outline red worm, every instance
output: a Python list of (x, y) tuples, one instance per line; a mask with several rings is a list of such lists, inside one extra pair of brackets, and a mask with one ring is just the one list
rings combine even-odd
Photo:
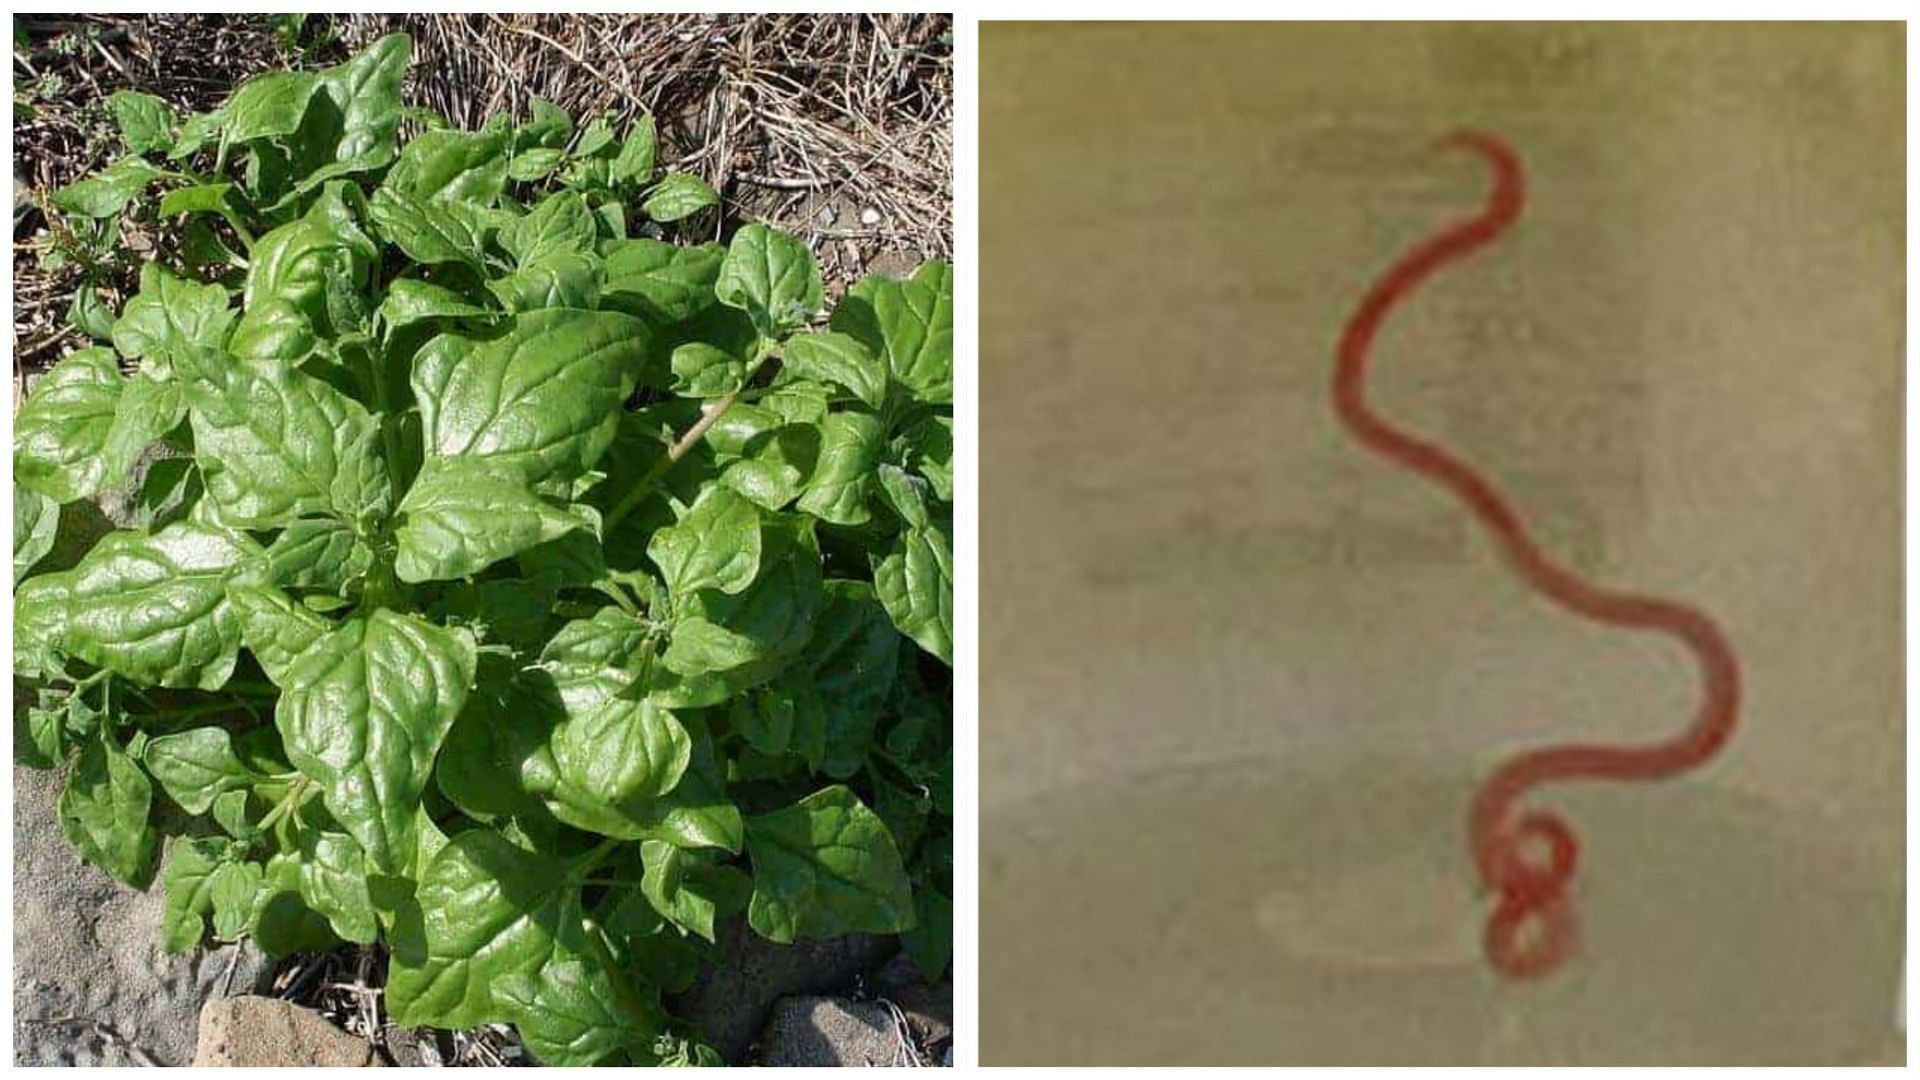
[(1368, 291), (1341, 336), (1333, 388), (1335, 411), (1353, 436), (1366, 447), (1440, 485), (1461, 500), (1491, 535), (1507, 562), (1532, 588), (1572, 613), (1611, 626), (1660, 632), (1676, 639), (1698, 660), (1704, 692), (1692, 727), (1668, 741), (1630, 747), (1572, 743), (1525, 752), (1503, 763), (1477, 792), (1470, 815), (1470, 845), (1482, 882), (1497, 898), (1482, 941), (1490, 964), (1505, 977), (1530, 978), (1552, 971), (1572, 952), (1577, 935), (1569, 894), (1580, 845), (1566, 819), (1549, 810), (1522, 810), (1522, 797), (1539, 784), (1582, 779), (1653, 781), (1701, 766), (1727, 742), (1736, 725), (1740, 693), (1739, 667), (1727, 639), (1709, 615), (1682, 603), (1607, 590), (1582, 579), (1541, 551), (1521, 518), (1484, 476), (1447, 450), (1394, 426), (1370, 410), (1364, 394), (1369, 348), (1389, 311), (1441, 267), (1493, 242), (1519, 218), (1526, 198), (1522, 166), (1513, 148), (1492, 135), (1462, 131), (1437, 144), (1471, 150), (1491, 165), (1493, 184), (1485, 206), (1477, 214), (1441, 229), (1408, 251)]

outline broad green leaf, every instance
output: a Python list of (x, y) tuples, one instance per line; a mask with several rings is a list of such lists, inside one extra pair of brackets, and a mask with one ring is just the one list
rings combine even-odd
[(183, 214), (198, 213), (216, 213), (224, 216), (233, 214), (236, 210), (229, 198), (235, 185), (228, 183), (213, 183), (188, 186), (168, 191), (162, 198), (158, 211), (160, 217), (172, 217)]
[(351, 526), (332, 518), (305, 518), (291, 522), (267, 548), (267, 573), (271, 580), (284, 587), (324, 589), (336, 593), (342, 592), (352, 582), (364, 576), (373, 564), (374, 552)]
[(864, 525), (872, 518), (868, 502), (874, 486), (874, 471), (884, 451), (884, 429), (876, 416), (859, 412), (837, 412), (829, 414), (821, 424), (822, 438), (818, 463), (797, 505), (799, 509), (831, 523), (850, 526)]
[(132, 153), (141, 154), (168, 149), (172, 141), (173, 112), (164, 100), (149, 94), (123, 90), (110, 95), (109, 104), (124, 142)]
[(257, 302), (243, 314), (229, 339), (227, 348), (235, 359), (255, 364), (279, 367), (294, 367), (312, 353), (318, 342), (313, 324), (306, 315), (290, 301), (275, 297)]
[(904, 281), (876, 275), (857, 283), (837, 307), (831, 321), (833, 329), (853, 335), (885, 359), (894, 380), (925, 402), (943, 404), (952, 402), (952, 267), (942, 262), (929, 262)]
[(332, 623), (294, 602), (288, 595), (280, 590), (257, 585), (236, 585), (228, 589), (228, 598), (241, 620), (243, 640), (269, 678), (280, 684), (285, 683), (290, 668), (332, 630)]
[(803, 491), (818, 462), (821, 446), (821, 433), (817, 427), (801, 424), (779, 424), (756, 438), (743, 449), (742, 455), (724, 468), (719, 482), (767, 510), (779, 511), (794, 501)]
[(715, 398), (737, 393), (745, 383), (746, 373), (744, 360), (703, 341), (692, 341), (677, 346), (672, 352), (669, 366), (674, 378), (672, 389), (674, 393), (684, 397)]
[(930, 416), (910, 426), (904, 433), (907, 466), (926, 479), (937, 499), (951, 503), (954, 497), (952, 464), (953, 448), (952, 434), (953, 422), (951, 416)]
[(756, 223), (743, 226), (735, 233), (721, 267), (714, 291), (721, 302), (746, 312), (761, 335), (771, 339), (783, 339), (823, 305), (822, 281), (810, 250), (799, 239), (767, 225)]
[(458, 1029), (507, 1020), (510, 1013), (494, 998), (494, 987), (514, 975), (536, 975), (554, 956), (557, 946), (583, 952), (577, 888), (558, 861), (519, 848), (492, 830), (473, 830), (453, 837), (423, 870), (418, 896), (425, 917), (423, 949), (417, 958), (397, 952), (389, 969), (387, 1000), (396, 1023)]
[(509, 162), (507, 172), (509, 179), (519, 182), (530, 182), (540, 180), (552, 172), (566, 157), (562, 149), (540, 147), (527, 150), (513, 156)]
[(148, 771), (170, 798), (190, 814), (198, 815), (208, 812), (215, 797), (224, 792), (244, 788), (255, 780), (255, 773), (234, 754), (229, 733), (221, 727), (202, 727), (151, 739), (141, 758)]
[(370, 873), (361, 850), (351, 837), (339, 833), (305, 830), (301, 837), (302, 857), (298, 865), (299, 894), (310, 908), (326, 917), (334, 932), (347, 941), (370, 945), (376, 940), (378, 929), (374, 907), (369, 890)]
[(418, 198), (387, 185), (375, 191), (369, 206), (371, 220), (379, 235), (399, 248), (416, 262), (424, 264), (457, 263), (479, 270), (482, 264), (483, 237), (480, 222), (471, 205), (464, 202)]
[(488, 309), (470, 303), (464, 296), (446, 287), (412, 278), (398, 278), (391, 283), (388, 293), (378, 309), (378, 314), (389, 329), (393, 330), (417, 323), (440, 319), (465, 319), (492, 316)]
[(112, 327), (117, 317), (101, 298), (98, 289), (91, 285), (83, 285), (75, 291), (67, 316), (67, 323), (97, 342), (109, 341)]
[(704, 181), (690, 173), (669, 173), (660, 180), (646, 196), (642, 209), (651, 220), (667, 223), (677, 222), (719, 202), (719, 195)]
[(671, 712), (651, 702), (604, 694), (608, 687), (603, 678), (561, 682), (558, 689), (566, 710), (566, 718), (554, 728), (552, 747), (560, 780), (610, 803), (659, 798), (677, 786), (689, 764), (692, 746), (689, 734)]
[(61, 504), (40, 494), (21, 488), (14, 491), (14, 579), (16, 586), (29, 574), (34, 566), (52, 550), (58, 530)]
[(914, 924), (911, 887), (895, 845), (883, 822), (847, 787), (836, 785), (815, 793), (780, 811), (747, 819), (747, 848), (753, 864), (754, 891), (749, 910), (749, 923), (761, 936), (787, 945), (802, 937), (831, 937), (853, 932), (896, 933)]
[(656, 151), (656, 133), (654, 119), (650, 113), (643, 113), (633, 124), (610, 168), (609, 178), (616, 184), (644, 185), (651, 181), (654, 170)]
[(474, 642), (464, 631), (441, 629), (414, 617), (383, 609), (349, 620), (325, 636), (281, 674), (282, 695), (274, 718), (291, 761), (299, 770), (319, 783), (328, 809), (362, 847), (371, 866), (379, 872), (405, 873), (413, 845), (412, 825), (437, 752), (472, 683), (475, 661)]
[(597, 233), (594, 215), (580, 194), (563, 190), (543, 200), (529, 213), (500, 230), (499, 243), (513, 256), (518, 265), (526, 265), (553, 251), (590, 252)]
[(213, 375), (205, 392), (195, 394), (191, 412), (195, 449), (205, 471), (207, 489), (227, 521), (248, 526), (275, 526), (299, 516), (334, 515), (350, 522), (390, 504), (389, 476), (378, 455), (379, 423), (363, 406), (327, 383), (298, 371), (235, 365)]
[(263, 867), (253, 862), (225, 862), (215, 869), (210, 878), (209, 886), (214, 934), (219, 939), (229, 941), (237, 940), (247, 931), (256, 911), (264, 878)]
[(221, 861), (227, 846), (224, 841), (212, 838), (177, 836), (169, 842), (165, 869), (162, 876), (165, 895), (162, 942), (165, 952), (178, 954), (190, 951), (200, 944), (206, 933), (206, 917), (212, 910), (212, 878)]
[(530, 102), (530, 119), (516, 127), (513, 138), (514, 146), (523, 149), (537, 146), (563, 149), (573, 132), (572, 118), (566, 109), (535, 95)]
[(648, 840), (641, 843), (643, 866), (642, 892), (658, 913), (675, 925), (710, 942), (715, 941), (714, 922), (719, 905), (713, 891), (712, 867), (702, 856), (659, 840)]
[(847, 334), (825, 331), (794, 335), (782, 347), (782, 368), (795, 377), (832, 383), (847, 390), (870, 408), (879, 409), (885, 402), (888, 374), (885, 364), (857, 339)]
[(224, 118), (223, 136), (228, 143), (239, 143), (290, 135), (299, 130), (310, 100), (319, 83), (311, 72), (284, 71), (267, 73), (247, 79), (221, 108)]
[(541, 498), (516, 475), (491, 465), (488, 458), (455, 456), (430, 458), (397, 509), (395, 573), (404, 582), (415, 583), (463, 578), (589, 523)]
[(621, 408), (647, 355), (649, 332), (641, 321), (619, 313), (550, 309), (516, 315), (500, 337), (484, 341), (442, 333), (416, 353), (412, 381), (430, 454), (481, 456), (518, 473), (527, 481), (575, 477), (593, 467), (615, 437)]
[(177, 355), (189, 349), (217, 349), (222, 345), (237, 313), (230, 309), (227, 291), (222, 286), (201, 284), (182, 279), (157, 262), (148, 262), (142, 266), (139, 292), (128, 300), (111, 333), (115, 349), (129, 358), (146, 357), (160, 363), (160, 371), (165, 371)]
[(242, 305), (249, 311), (267, 300), (280, 299), (292, 305), (324, 334), (333, 330), (328, 298), (330, 288), (364, 289), (379, 249), (357, 224), (354, 214), (330, 185), (304, 216), (265, 234), (253, 245)]
[(738, 692), (773, 678), (804, 649), (823, 599), (819, 547), (808, 523), (801, 519), (785, 518), (763, 521), (761, 571), (751, 586), (736, 596), (709, 589), (678, 598), (672, 638), (660, 661), (667, 670), (681, 677), (678, 685), (660, 684), (653, 695), (665, 705), (692, 707), (715, 705)]
[(58, 209), (79, 217), (110, 218), (118, 216), (129, 201), (141, 193), (164, 172), (137, 156), (129, 156), (118, 160), (100, 172), (55, 191), (51, 194), (51, 200)]
[(874, 560), (874, 583), (879, 596), (897, 627), (924, 649), (952, 665), (952, 558), (950, 542), (943, 531), (930, 526), (909, 529), (895, 538), (885, 555)]
[(304, 190), (326, 179), (349, 172), (377, 169), (394, 160), (396, 137), (401, 111), (401, 89), (410, 56), (410, 37), (397, 33), (380, 38), (342, 64), (318, 73), (315, 81), (333, 106), (324, 126), (312, 133), (319, 145), (310, 148), (309, 157), (325, 164), (301, 183)]
[(586, 157), (597, 156), (614, 142), (614, 133), (607, 116), (603, 114), (595, 117), (583, 128), (573, 150), (575, 156)]
[(650, 319), (658, 323), (678, 323), (693, 317), (715, 302), (714, 290), (727, 249), (715, 244), (684, 247), (652, 239), (636, 239), (617, 242), (606, 253), (601, 292), (605, 305)]
[(152, 796), (151, 785), (136, 763), (106, 734), (104, 727), (85, 743), (70, 772), (57, 807), (63, 832), (84, 860), (130, 886), (144, 889), (151, 875), (156, 834), (148, 822)]
[(123, 531), (106, 535), (73, 570), (57, 576), (64, 586), (65, 620), (58, 641), (65, 652), (140, 684), (212, 690), (222, 687), (232, 671), (240, 642), (238, 621), (226, 598), (226, 583), (257, 565), (262, 552), (250, 540), (217, 529), (183, 522), (149, 535)]
[(596, 304), (600, 267), (597, 259), (581, 252), (556, 250), (548, 252), (510, 274), (488, 282), (487, 286), (508, 312), (523, 312), (551, 308), (592, 308)]
[(104, 452), (124, 383), (111, 349), (90, 348), (71, 354), (30, 385), (27, 399), (14, 417), (14, 479), (18, 486), (65, 504), (97, 493), (109, 470)]
[(508, 161), (506, 133), (497, 129), (480, 132), (426, 131), (406, 144), (384, 185), (421, 199), (437, 199), (489, 205), (500, 195), (505, 186)]
[(13, 600), (13, 659), (15, 675), (27, 678), (43, 678), (60, 673), (63, 669), (65, 620), (73, 576), (70, 571), (32, 576), (16, 585)]
[(212, 800), (211, 814), (215, 821), (231, 836), (238, 838), (250, 838), (258, 832), (250, 821), (248, 806), (249, 792), (245, 790), (226, 791)]
[(162, 381), (143, 370), (125, 383), (116, 406), (114, 419), (101, 452), (106, 466), (103, 485), (116, 488), (125, 485), (138, 458), (151, 444), (172, 432), (187, 418), (187, 408), (180, 379)]
[(705, 490), (674, 526), (657, 530), (647, 546), (648, 557), (660, 569), (670, 592), (677, 597), (688, 596), (702, 589), (717, 589), (729, 595), (741, 593), (752, 583), (760, 568), (761, 542), (761, 513), (752, 503), (731, 490), (717, 486)]
[(552, 1067), (580, 1067), (597, 1065), (620, 1051), (649, 1045), (661, 1029), (663, 1016), (645, 1010), (636, 994), (621, 995), (610, 980), (628, 977), (623, 973), (608, 973), (602, 965), (574, 960), (549, 962), (536, 973), (517, 972), (504, 976), (494, 988), (494, 1001), (541, 1064)]

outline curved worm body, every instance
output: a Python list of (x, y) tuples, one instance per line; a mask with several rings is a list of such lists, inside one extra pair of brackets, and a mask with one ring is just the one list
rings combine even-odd
[(1489, 962), (1504, 976), (1527, 979), (1552, 971), (1572, 952), (1577, 934), (1569, 893), (1579, 854), (1578, 839), (1565, 819), (1550, 810), (1521, 810), (1522, 799), (1538, 785), (1567, 780), (1656, 780), (1698, 767), (1725, 745), (1736, 725), (1740, 694), (1739, 666), (1727, 639), (1709, 615), (1682, 603), (1608, 590), (1584, 580), (1542, 552), (1519, 515), (1480, 473), (1446, 449), (1394, 426), (1371, 410), (1364, 395), (1369, 351), (1377, 333), (1392, 308), (1441, 267), (1493, 242), (1519, 218), (1526, 198), (1522, 163), (1510, 146), (1490, 135), (1465, 131), (1442, 140), (1440, 146), (1470, 149), (1492, 168), (1492, 188), (1481, 212), (1437, 231), (1406, 253), (1368, 290), (1340, 339), (1333, 389), (1336, 413), (1354, 438), (1372, 450), (1436, 483), (1460, 499), (1488, 532), (1509, 565), (1536, 591), (1576, 615), (1607, 625), (1663, 633), (1676, 639), (1694, 655), (1701, 673), (1703, 695), (1693, 725), (1671, 740), (1645, 745), (1570, 744), (1527, 751), (1503, 763), (1477, 792), (1470, 814), (1470, 845), (1481, 880), (1497, 899), (1482, 940)]

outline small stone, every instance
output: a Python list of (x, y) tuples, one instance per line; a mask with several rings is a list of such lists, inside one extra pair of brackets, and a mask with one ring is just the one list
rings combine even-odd
[(873, 208), (866, 208), (861, 211), (860, 218), (861, 223), (866, 226), (873, 226), (879, 224), (882, 219), (882, 216), (879, 211)]
[(277, 999), (252, 995), (210, 1000), (201, 1012), (198, 1047), (193, 1063), (196, 1067), (362, 1067), (382, 1065), (370, 1044), (335, 1027), (318, 1012)]
[(758, 1064), (770, 1067), (837, 1066), (898, 1066), (914, 1064), (915, 1049), (907, 1042), (887, 1005), (880, 1001), (862, 1002), (827, 997), (790, 997), (777, 1002), (762, 1036)]

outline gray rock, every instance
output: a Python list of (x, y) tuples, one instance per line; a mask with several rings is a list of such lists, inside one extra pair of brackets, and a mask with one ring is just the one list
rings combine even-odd
[(200, 1015), (198, 1045), (192, 1064), (197, 1067), (362, 1067), (383, 1065), (371, 1044), (333, 1025), (317, 1011), (269, 997), (241, 996), (208, 1000)]
[(785, 996), (847, 989), (859, 974), (876, 964), (892, 940), (858, 935), (781, 946), (761, 938), (747, 929), (744, 918), (734, 917), (720, 929), (725, 966), (704, 969), (694, 987), (671, 1003), (673, 1013), (692, 1024), (704, 1040), (731, 1062), (740, 1060), (754, 1036), (760, 1031), (774, 1002)]
[(836, 998), (802, 996), (782, 999), (774, 1007), (760, 1041), (758, 1064), (771, 1067), (827, 1066), (901, 1066), (914, 1064), (915, 1049), (908, 1041), (892, 1011), (881, 1001), (859, 1002)]
[(198, 1013), (204, 1001), (223, 992), (231, 965), (233, 993), (265, 989), (273, 964), (255, 949), (231, 946), (180, 956), (165, 955), (160, 946), (164, 896), (158, 884), (145, 893), (133, 891), (80, 861), (60, 830), (56, 807), (65, 772), (15, 767), (14, 966), (14, 1056), (17, 1065), (185, 1065), (193, 1055)]

